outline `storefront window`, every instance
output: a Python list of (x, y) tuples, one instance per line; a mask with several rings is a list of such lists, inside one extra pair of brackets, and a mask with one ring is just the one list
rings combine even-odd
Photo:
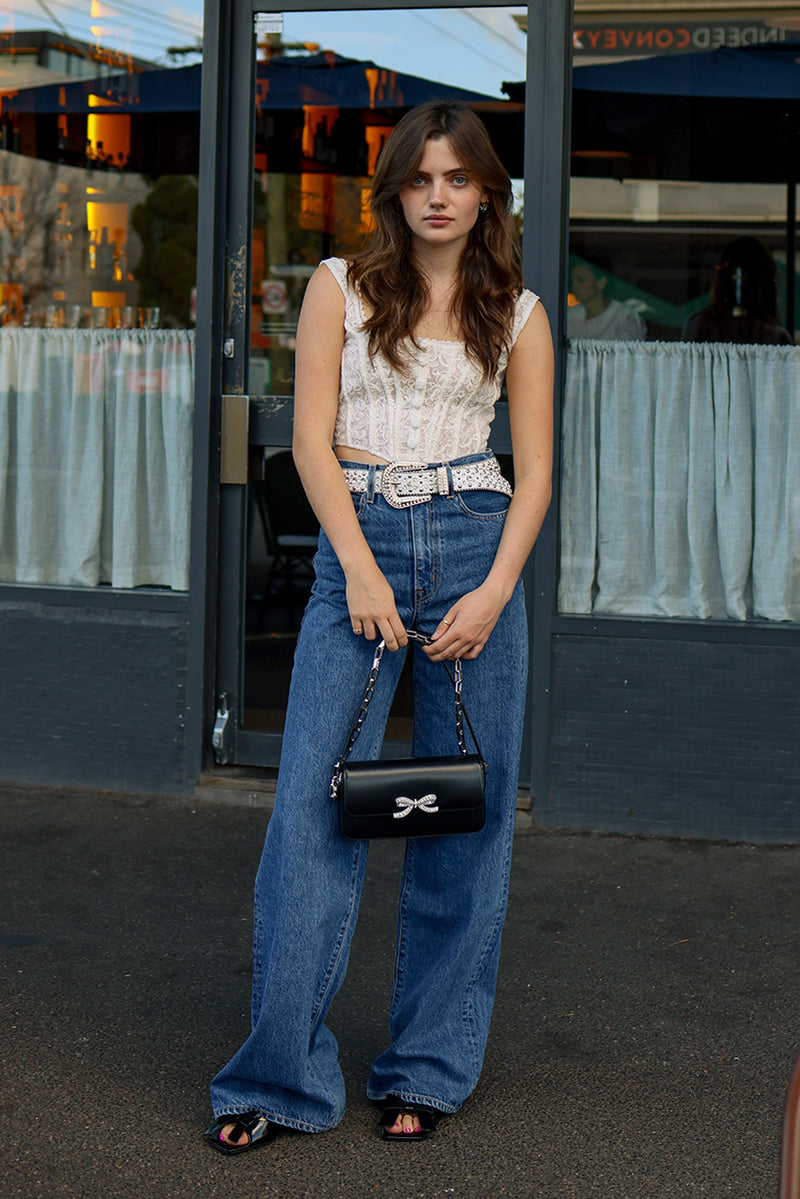
[[(797, 49), (785, 47), (781, 30), (765, 26), (759, 46), (678, 54), (665, 45), (663, 53), (583, 66), (578, 54), (574, 71), (567, 380), (563, 414), (559, 607), (562, 612), (698, 619), (799, 621), (800, 611), (800, 350), (795, 343), (798, 279), (795, 234), (798, 129), (794, 127)], [(618, 48), (635, 46), (636, 29), (608, 26)]]
[(69, 10), (69, 28), (44, 6), (34, 20), (24, 11), (6, 8), (0, 41), (0, 582), (71, 586), (158, 587), (185, 590), (188, 586), (191, 427), (194, 368), (193, 291), (195, 286), (201, 19), (125, 10), (87, 2)]

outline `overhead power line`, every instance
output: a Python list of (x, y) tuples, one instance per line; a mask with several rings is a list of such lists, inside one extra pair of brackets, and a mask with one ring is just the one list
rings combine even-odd
[(160, 54), (166, 53), (166, 43), (186, 40), (187, 36), (200, 40), (202, 36), (202, 20), (194, 22), (178, 17), (170, 17), (147, 6), (135, 3), (118, 4), (113, 0), (102, 0), (103, 15), (93, 19), (85, 6), (67, 3), (49, 4), (44, 0), (30, 0), (30, 6), (0, 4), (0, 11), (9, 12), (17, 29), (22, 28), (28, 21), (33, 29), (42, 25), (41, 17), (36, 16), (40, 9), (46, 16), (48, 23), (64, 36), (77, 41), (98, 40), (92, 35), (91, 25), (103, 24), (103, 16), (112, 19), (107, 32), (117, 44), (128, 44), (132, 53), (150, 52), (150, 48), (157, 49)]

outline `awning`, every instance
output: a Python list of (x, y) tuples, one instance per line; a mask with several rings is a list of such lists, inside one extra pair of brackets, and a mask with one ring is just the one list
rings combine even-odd
[(800, 42), (783, 43), (735, 49), (727, 48), (682, 55), (662, 55), (644, 59), (578, 67), (573, 70), (573, 87), (579, 90), (693, 97), (715, 97), (761, 99), (800, 99)]
[[(369, 60), (356, 60), (324, 52), (311, 55), (278, 57), (257, 65), (257, 82), (260, 105), (269, 109), (296, 110), (308, 105), (352, 109), (409, 108), (433, 98), (494, 105), (492, 96), (389, 70)], [(91, 113), (103, 107), (120, 113), (200, 112), (202, 64), (183, 68), (119, 74), (100, 79), (83, 79), (64, 84), (53, 84), (0, 93), (3, 112), (58, 113)]]

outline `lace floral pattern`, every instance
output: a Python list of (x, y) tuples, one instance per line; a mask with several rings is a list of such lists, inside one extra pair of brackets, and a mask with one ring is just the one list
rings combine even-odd
[[(446, 461), (487, 450), (489, 432), (507, 363), (507, 354), (502, 355), (497, 378), (486, 381), (479, 367), (467, 356), (463, 343), (420, 338), (414, 365), (407, 375), (400, 375), (380, 354), (370, 360), (359, 295), (347, 284), (345, 259), (335, 258), (324, 260), (345, 295), (345, 342), (342, 356), (339, 406), (335, 427), (335, 443), (375, 454), (389, 461), (420, 462)], [(535, 295), (524, 289), (518, 299), (510, 344), (514, 343), (538, 300)]]

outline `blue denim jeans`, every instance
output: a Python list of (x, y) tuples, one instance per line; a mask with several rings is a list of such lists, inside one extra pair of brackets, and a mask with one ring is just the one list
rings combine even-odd
[[(304, 1131), (325, 1131), (341, 1120), (346, 1098), (334, 1035), (325, 1024), (326, 1012), (344, 978), (370, 843), (345, 839), (340, 832), (338, 806), (328, 797), (332, 767), (345, 744), (372, 660), (375, 645), (353, 634), (346, 604), (344, 572), (323, 532), (315, 561), (316, 579), (300, 630), (289, 697), (276, 797), (256, 881), (252, 1033), (210, 1085), (215, 1116), (257, 1110), (276, 1123)], [(487, 764), (487, 821), (480, 833), (407, 840), (400, 893), (394, 983), (389, 1016), (390, 1043), (372, 1065), (366, 1094), (377, 1101), (391, 1093), (449, 1114), (459, 1108), (479, 1079), (492, 1009), (502, 928), (506, 909), (527, 669), (526, 619), (520, 582), (479, 657), (463, 664), (465, 703)], [(393, 589), (405, 625), (430, 634), (454, 601), (483, 582), (494, 560), (509, 500), (490, 491), (460, 492), (398, 511), (372, 491), (352, 497), (364, 535)], [(373, 700), (352, 758), (376, 758), (406, 651), (414, 653), (414, 754), (431, 755), (457, 753), (451, 684), (441, 663), (431, 663), (418, 645), (383, 658)]]

